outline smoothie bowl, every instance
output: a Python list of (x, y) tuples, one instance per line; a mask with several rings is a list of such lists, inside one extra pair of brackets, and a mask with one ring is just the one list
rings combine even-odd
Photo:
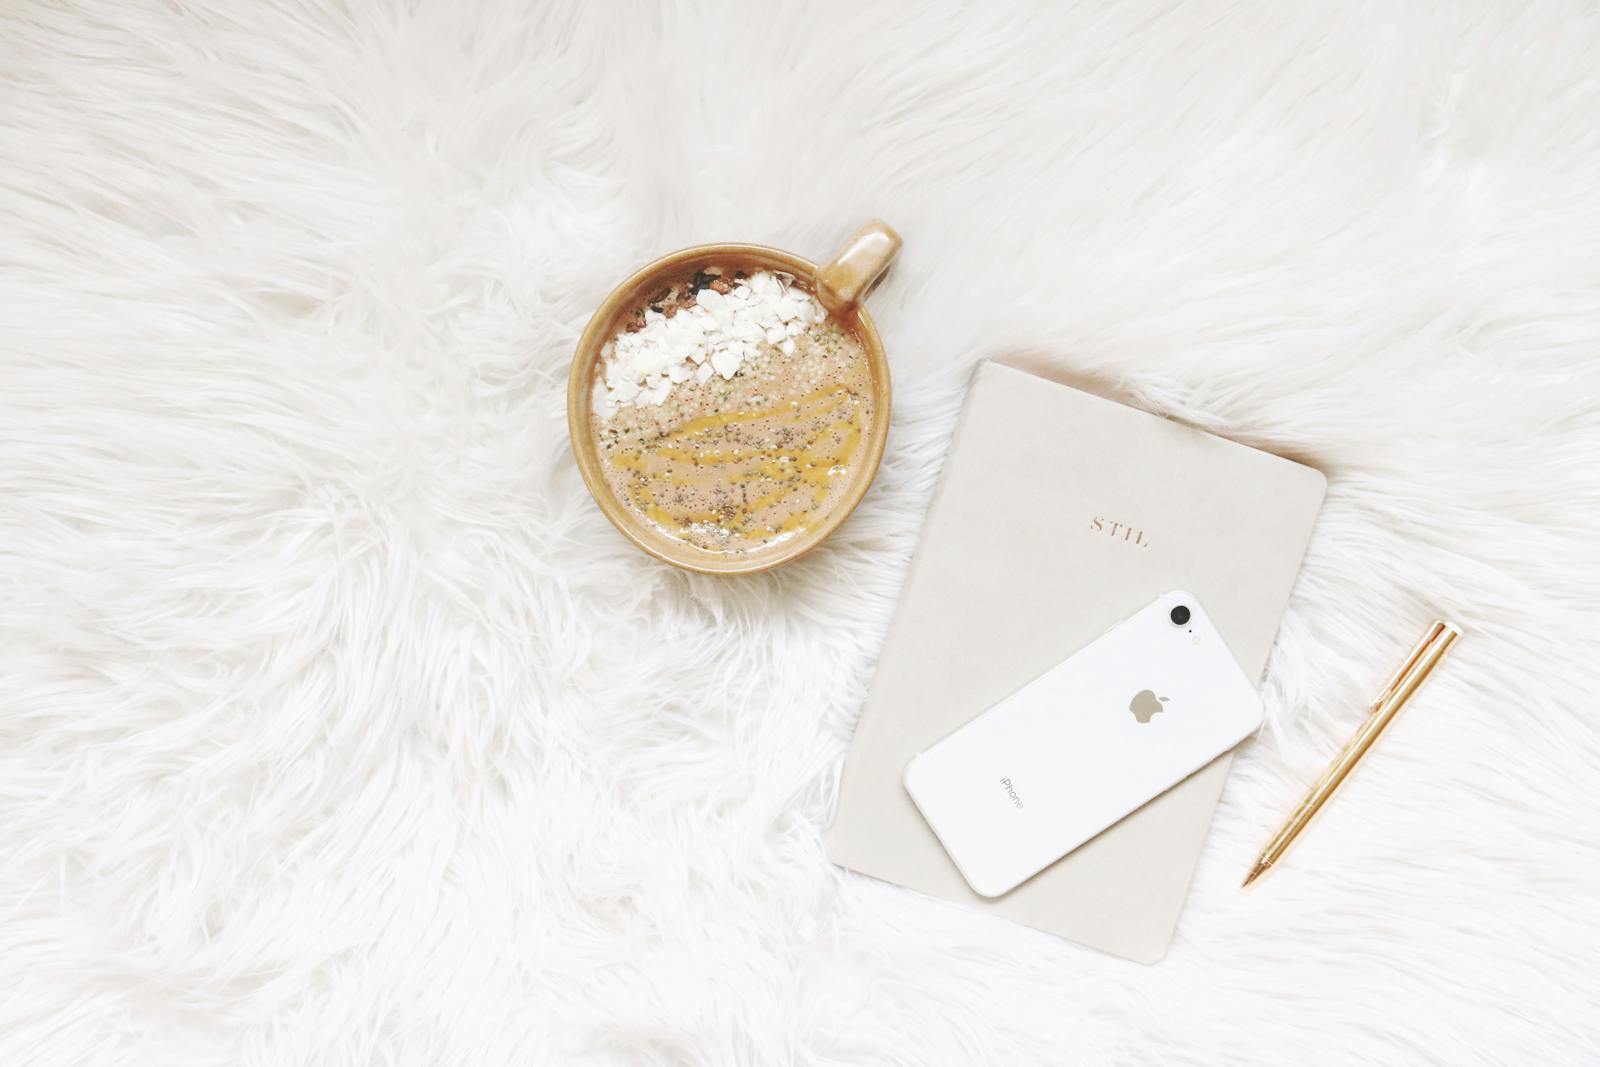
[(794, 560), (822, 542), (845, 520), (866, 492), (877, 471), (887, 435), (891, 398), (887, 359), (862, 301), (898, 253), (900, 238), (883, 223), (870, 223), (851, 237), (837, 257), (821, 266), (779, 249), (747, 244), (703, 245), (665, 256), (632, 275), (600, 305), (580, 341), (569, 376), (568, 419), (574, 453), (585, 482), (604, 513), (623, 535), (649, 554), (679, 567), (711, 574), (754, 573)]

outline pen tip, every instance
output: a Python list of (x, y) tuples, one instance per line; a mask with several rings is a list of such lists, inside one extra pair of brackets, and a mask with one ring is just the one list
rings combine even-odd
[(1267, 870), (1267, 865), (1259, 864), (1251, 870), (1242, 883), (1242, 887), (1246, 887), (1253, 883), (1259, 876)]

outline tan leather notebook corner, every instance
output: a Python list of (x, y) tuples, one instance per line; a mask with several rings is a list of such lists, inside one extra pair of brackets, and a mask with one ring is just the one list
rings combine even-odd
[(1002, 898), (987, 900), (970, 890), (901, 787), (903, 767), (915, 755), (1163, 592), (1184, 587), (1200, 599), (1249, 676), (1261, 675), (1326, 490), (1325, 478), (1309, 467), (999, 364), (984, 362), (975, 375), (845, 765), (834, 821), (825, 838), (830, 857), (844, 867), (1004, 917), (1133, 960), (1152, 963), (1166, 953), (1232, 757), (1220, 758)]

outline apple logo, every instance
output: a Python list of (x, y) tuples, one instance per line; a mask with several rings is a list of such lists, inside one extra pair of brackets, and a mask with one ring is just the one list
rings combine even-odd
[(1168, 699), (1164, 697), (1158, 697), (1150, 690), (1143, 690), (1136, 694), (1130, 702), (1129, 709), (1139, 723), (1144, 724), (1149, 723), (1154, 715), (1165, 710), (1163, 705)]

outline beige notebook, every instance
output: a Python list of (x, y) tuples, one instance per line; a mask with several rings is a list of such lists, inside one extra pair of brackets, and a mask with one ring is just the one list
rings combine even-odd
[(1165, 591), (1182, 587), (1198, 596), (1249, 676), (1262, 673), (1327, 484), (1316, 470), (1000, 364), (982, 363), (976, 372), (846, 763), (827, 850), (839, 865), (1020, 922), (1126, 958), (1153, 963), (1169, 945), (1232, 756), (1223, 756), (1005, 896), (988, 901), (971, 891), (903, 790), (902, 771), (912, 757)]

